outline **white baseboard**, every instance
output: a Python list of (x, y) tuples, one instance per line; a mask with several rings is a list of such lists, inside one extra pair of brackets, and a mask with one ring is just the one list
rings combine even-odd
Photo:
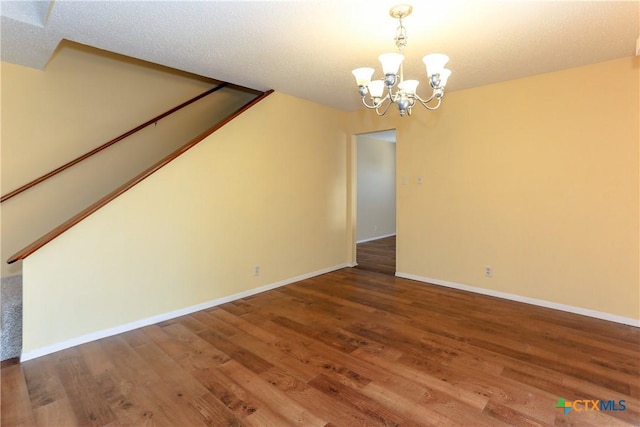
[(396, 233), (393, 233), (389, 234), (373, 237), (360, 240), (356, 241), (356, 244), (363, 243), (367, 242), (381, 239), (394, 236), (396, 235)]
[(294, 277), (217, 299), (203, 303), (150, 317), (81, 336), (26, 352), (21, 353), (20, 361), (23, 362), (82, 344), (133, 330), (210, 308), (239, 299), (244, 298), (306, 279), (351, 266), (347, 263), (342, 264)]
[(611, 314), (583, 308), (571, 306), (523, 296), (460, 284), (452, 282), (429, 278), (398, 272), (396, 272), (396, 276), (399, 277), (460, 290), (496, 297), (500, 298), (529, 304), (558, 310), (586, 316), (600, 319), (636, 327), (640, 327), (640, 320)]

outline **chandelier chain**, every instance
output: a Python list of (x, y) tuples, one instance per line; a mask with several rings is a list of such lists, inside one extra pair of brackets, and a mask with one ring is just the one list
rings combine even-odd
[(400, 53), (402, 53), (407, 44), (407, 40), (408, 38), (406, 34), (406, 30), (402, 23), (402, 19), (400, 16), (399, 21), (399, 25), (397, 29), (396, 30), (395, 43)]

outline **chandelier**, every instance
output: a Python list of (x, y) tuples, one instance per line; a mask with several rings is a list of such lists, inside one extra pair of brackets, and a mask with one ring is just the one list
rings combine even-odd
[[(412, 12), (412, 6), (405, 4), (400, 4), (391, 8), (389, 12), (390, 16), (398, 19), (399, 23), (394, 40), (399, 53), (385, 53), (379, 56), (383, 71), (384, 77), (378, 80), (371, 80), (375, 69), (367, 67), (357, 68), (352, 71), (357, 83), (363, 104), (370, 109), (374, 109), (379, 116), (385, 115), (391, 104), (395, 104), (399, 110), (400, 116), (411, 115), (412, 108), (418, 102), (429, 110), (436, 110), (441, 104), (446, 84), (451, 72), (444, 67), (449, 60), (449, 56), (439, 53), (426, 55), (423, 59), (432, 91), (431, 96), (426, 99), (421, 98), (416, 92), (419, 80), (404, 80), (402, 63), (404, 59), (403, 50), (407, 44), (407, 35), (402, 20)], [(368, 92), (370, 96), (370, 104), (365, 98)], [(387, 93), (383, 95), (385, 88)]]

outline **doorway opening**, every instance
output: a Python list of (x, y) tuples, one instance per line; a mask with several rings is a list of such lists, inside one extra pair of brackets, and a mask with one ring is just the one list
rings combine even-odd
[(356, 135), (356, 258), (357, 268), (393, 275), (396, 271), (396, 130), (391, 130)]

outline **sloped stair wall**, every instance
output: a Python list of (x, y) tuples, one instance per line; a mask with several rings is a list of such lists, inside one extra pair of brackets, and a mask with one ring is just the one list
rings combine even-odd
[[(342, 112), (284, 95), (276, 92), (252, 107), (167, 165), (40, 248), (24, 259), (24, 312), (23, 355), (24, 360), (99, 338), (160, 321), (236, 298), (347, 266), (346, 222), (347, 212), (347, 140)], [(255, 266), (260, 266), (260, 273), (255, 275)]]

